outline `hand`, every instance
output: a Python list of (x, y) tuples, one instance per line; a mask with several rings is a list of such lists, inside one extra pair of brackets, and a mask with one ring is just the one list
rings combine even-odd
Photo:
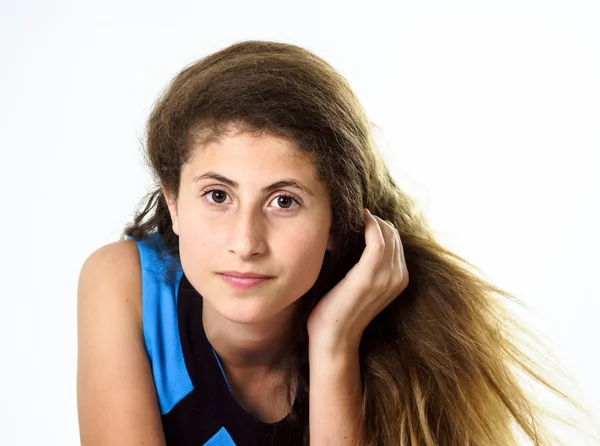
[(335, 287), (322, 298), (310, 314), (308, 322), (309, 343), (319, 345), (333, 351), (358, 348), (362, 334), (369, 323), (407, 287), (409, 280), (403, 249), (398, 230), (389, 222), (372, 215), (366, 209), (365, 214), (365, 248), (358, 262)]

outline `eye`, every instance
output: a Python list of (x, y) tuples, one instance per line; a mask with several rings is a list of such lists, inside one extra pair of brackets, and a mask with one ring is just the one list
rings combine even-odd
[[(219, 201), (224, 199), (227, 195), (223, 190), (217, 189), (208, 189), (210, 190), (205, 190), (202, 196), (212, 196), (214, 200), (215, 198), (216, 200), (216, 204), (222, 204), (223, 202), (224, 201)], [(213, 201), (209, 203), (213, 204)]]
[(282, 205), (282, 209), (292, 209), (297, 206), (293, 206), (292, 207), (291, 202), (296, 202), (298, 206), (298, 201), (294, 196), (286, 194), (280, 194), (276, 196), (274, 200), (277, 200), (279, 205)]

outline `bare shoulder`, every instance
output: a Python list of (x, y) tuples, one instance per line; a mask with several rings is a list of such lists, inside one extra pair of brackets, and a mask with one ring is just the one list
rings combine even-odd
[(138, 250), (134, 240), (124, 240), (105, 245), (90, 254), (81, 267), (78, 284), (77, 311), (78, 340), (77, 397), (80, 437), (82, 446), (143, 444), (160, 446), (164, 445), (164, 438), (156, 394), (149, 361), (145, 350), (141, 322), (141, 271)]
[[(98, 281), (110, 287), (115, 291), (101, 297), (99, 299), (117, 299), (119, 295), (126, 303), (132, 306), (140, 317), (140, 327), (141, 325), (141, 273), (139, 252), (136, 243), (132, 240), (121, 240), (103, 246), (94, 251), (85, 261), (81, 269), (78, 286), (78, 291), (84, 289), (89, 285), (98, 286)], [(91, 293), (78, 293), (80, 300)]]

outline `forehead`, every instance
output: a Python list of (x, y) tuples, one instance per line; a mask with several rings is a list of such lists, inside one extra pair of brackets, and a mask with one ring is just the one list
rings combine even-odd
[(310, 177), (316, 181), (316, 171), (312, 156), (298, 148), (293, 142), (285, 138), (266, 134), (258, 136), (245, 132), (230, 132), (218, 138), (214, 138), (204, 144), (195, 143), (193, 147), (193, 155), (188, 163), (193, 170), (203, 168), (210, 169), (218, 167), (240, 170), (245, 172), (256, 169), (265, 173), (274, 172), (293, 174), (304, 177), (307, 181)]

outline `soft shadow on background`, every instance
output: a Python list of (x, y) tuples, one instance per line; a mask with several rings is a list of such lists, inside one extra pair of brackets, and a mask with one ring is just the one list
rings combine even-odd
[(300, 45), (319, 54), (347, 77), (378, 129), (378, 142), (401, 186), (418, 198), (442, 240), (531, 307), (527, 320), (547, 335), (564, 367), (580, 382), (581, 392), (596, 411), (600, 408), (600, 361), (596, 344), (600, 336), (600, 288), (598, 284), (600, 234), (600, 1), (514, 1), (492, 2), (456, 1), (399, 2), (395, 1), (286, 3), (271, 1), (238, 2), (146, 1), (54, 1), (3, 2), (0, 6), (0, 149), (2, 260), (0, 303), (0, 445), (75, 445), (79, 443), (76, 406), (76, 286), (82, 261), (99, 246), (115, 240), (151, 183), (141, 158), (145, 119), (158, 94), (184, 65), (234, 42), (247, 39), (277, 40)]

